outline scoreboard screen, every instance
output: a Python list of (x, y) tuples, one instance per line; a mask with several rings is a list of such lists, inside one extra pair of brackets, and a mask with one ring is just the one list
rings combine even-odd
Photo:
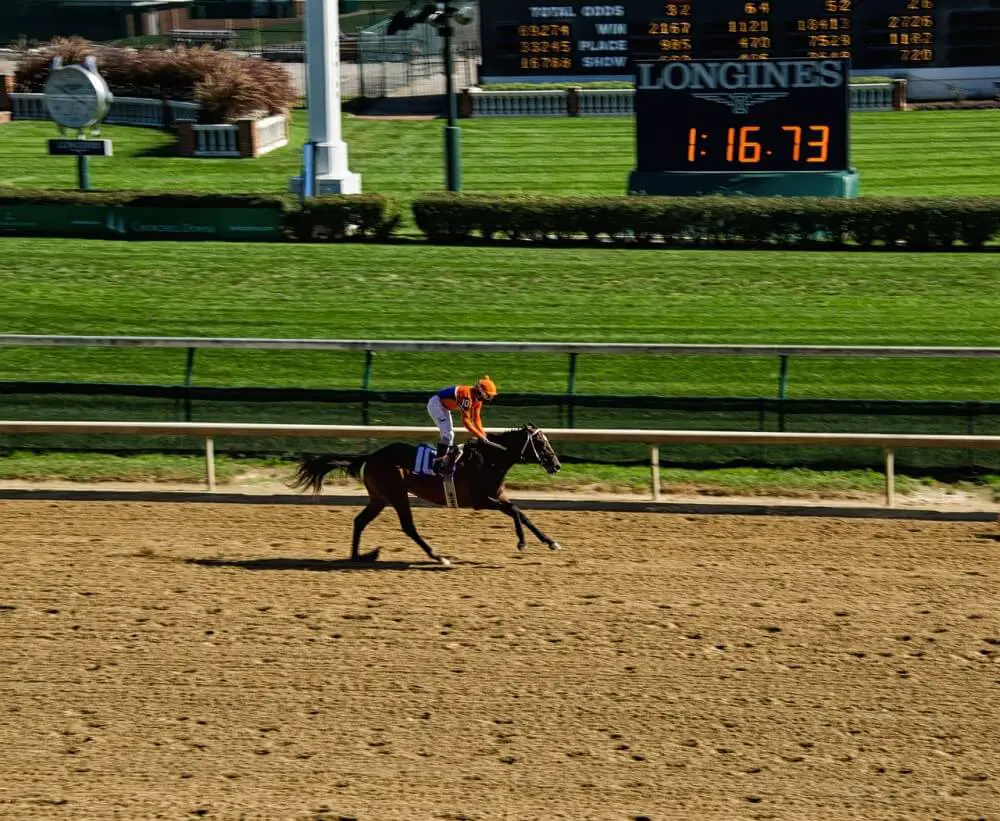
[(637, 169), (641, 172), (823, 172), (849, 169), (848, 135), (849, 60), (841, 58), (816, 60), (637, 62), (635, 109), (636, 117)]
[(849, 58), (853, 70), (878, 70), (986, 66), (1000, 66), (1000, 0), (677, 0), (623, 0), (616, 4), (566, 3), (548, 6), (531, 0), (483, 0), (481, 7), (483, 76), (633, 76), (636, 61), (815, 59)]

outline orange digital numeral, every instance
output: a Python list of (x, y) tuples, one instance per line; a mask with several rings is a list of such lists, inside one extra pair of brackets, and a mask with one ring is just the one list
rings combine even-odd
[[(821, 125), (809, 125), (808, 130), (816, 132), (820, 135), (819, 139), (806, 142), (806, 147), (819, 149), (817, 155), (805, 158), (807, 163), (822, 163), (828, 161), (829, 147), (830, 127)], [(803, 128), (799, 126), (781, 126), (782, 130), (791, 134), (793, 139), (792, 154), (792, 160), (796, 162), (802, 159), (802, 144)]]
[(819, 148), (819, 156), (807, 158), (806, 162), (813, 163), (821, 163), (826, 162), (828, 158), (830, 130), (829, 126), (819, 125), (810, 125), (808, 130), (818, 132), (821, 137), (817, 140), (807, 142), (807, 146), (813, 148)]
[(729, 128), (727, 132), (727, 139), (726, 160), (732, 162), (736, 158), (739, 163), (752, 164), (760, 161), (762, 152), (761, 143), (748, 139), (748, 135), (761, 131), (759, 126), (745, 126), (738, 129), (738, 141), (736, 128)]

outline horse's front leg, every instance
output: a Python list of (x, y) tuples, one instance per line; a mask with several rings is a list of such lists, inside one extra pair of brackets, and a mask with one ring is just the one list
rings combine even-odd
[(513, 503), (509, 502), (511, 507), (520, 521), (524, 523), (539, 540), (548, 546), (550, 550), (557, 550), (561, 549), (561, 545), (557, 542), (549, 537), (540, 529)]
[(504, 494), (500, 494), (495, 498), (490, 496), (490, 501), (496, 504), (497, 508), (513, 519), (518, 539), (517, 549), (522, 552), (525, 547), (525, 541), (522, 523), (526, 525), (539, 540), (553, 550), (561, 549), (560, 545), (545, 534)]
[(498, 509), (513, 519), (514, 524), (518, 541), (516, 547), (519, 552), (523, 552), (525, 548), (525, 539), (521, 519), (519, 512), (509, 500), (503, 499), (504, 500), (491, 498), (490, 501), (495, 503)]

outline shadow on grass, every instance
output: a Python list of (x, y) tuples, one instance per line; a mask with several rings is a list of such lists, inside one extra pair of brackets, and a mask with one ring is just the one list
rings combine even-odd
[(169, 142), (161, 144), (137, 149), (132, 152), (132, 156), (139, 157), (170, 158), (182, 158), (178, 146), (175, 142)]

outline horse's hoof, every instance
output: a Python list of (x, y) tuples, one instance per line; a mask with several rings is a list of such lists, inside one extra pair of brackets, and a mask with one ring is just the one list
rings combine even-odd
[(377, 562), (379, 559), (380, 549), (376, 548), (376, 549), (359, 555), (351, 560), (360, 563), (370, 563)]
[(516, 545), (516, 549), (519, 553), (523, 553), (526, 547), (525, 542), (520, 542)]
[(451, 562), (447, 558), (443, 556), (438, 556), (437, 559), (438, 563), (443, 566), (451, 566)]
[(561, 545), (557, 542), (554, 541), (549, 543), (549, 549), (553, 551), (561, 550), (562, 549)]

